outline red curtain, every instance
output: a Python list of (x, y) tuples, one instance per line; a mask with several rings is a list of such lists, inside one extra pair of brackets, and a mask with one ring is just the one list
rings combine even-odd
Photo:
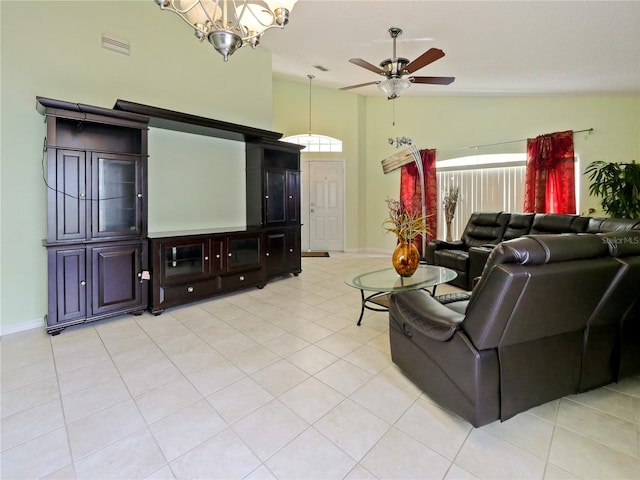
[(576, 214), (573, 131), (565, 131), (540, 136), (527, 140), (527, 160), (525, 180), (524, 212), (543, 213), (559, 213)]
[[(426, 212), (428, 216), (427, 221), (429, 232), (426, 237), (427, 242), (435, 238), (437, 233), (437, 192), (436, 161), (436, 149), (426, 149), (420, 151), (424, 175)], [(401, 167), (400, 202), (412, 210), (421, 214), (421, 187), (418, 169), (415, 163), (411, 163)], [(423, 258), (426, 252), (422, 252), (422, 237), (418, 236), (414, 241)]]

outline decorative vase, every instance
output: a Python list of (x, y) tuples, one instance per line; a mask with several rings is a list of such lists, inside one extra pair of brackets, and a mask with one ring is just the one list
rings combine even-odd
[(418, 267), (420, 262), (420, 255), (416, 246), (411, 242), (400, 240), (395, 249), (392, 256), (392, 263), (394, 268), (399, 275), (403, 277), (411, 277)]
[(447, 242), (451, 242), (452, 240), (451, 228), (452, 229), (451, 221), (447, 221), (446, 224), (446, 240)]

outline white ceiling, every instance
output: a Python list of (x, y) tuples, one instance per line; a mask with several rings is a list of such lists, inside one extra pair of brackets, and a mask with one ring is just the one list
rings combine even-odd
[[(449, 86), (413, 84), (403, 95), (466, 95), (607, 94), (640, 94), (640, 0), (616, 1), (439, 1), (362, 0), (350, 1), (299, 0), (291, 12), (289, 25), (283, 30), (270, 30), (263, 35), (261, 46), (272, 51), (274, 76), (308, 82), (307, 74), (315, 74), (314, 84), (337, 88), (382, 79), (378, 75), (348, 62), (349, 58), (359, 57), (375, 65), (392, 56), (392, 42), (388, 33), (388, 27), (398, 27), (404, 30), (397, 43), (397, 55), (412, 60), (431, 47), (445, 51), (445, 57), (415, 72), (418, 76), (455, 76), (455, 82)], [(383, 95), (374, 85), (351, 91), (364, 95)], [(324, 73), (313, 66), (320, 65), (330, 70)]]

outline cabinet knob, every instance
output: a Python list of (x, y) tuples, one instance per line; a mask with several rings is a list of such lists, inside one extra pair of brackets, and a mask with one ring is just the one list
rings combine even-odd
[(265, 195), (265, 199), (268, 199), (270, 197), (267, 195)]
[(291, 195), (289, 195), (289, 199), (292, 199), (294, 197)]
[(190, 285), (187, 289), (188, 294), (189, 293), (192, 293), (194, 290), (195, 289), (191, 286)]
[(86, 280), (85, 282), (84, 280), (80, 282), (81, 287), (82, 286), (86, 286)]
[(228, 253), (228, 257), (232, 257), (232, 253)]
[(239, 279), (240, 281), (244, 281), (245, 279), (245, 277), (244, 276), (240, 276)]
[(219, 259), (220, 258), (220, 254), (216, 254), (216, 258)]
[(293, 251), (293, 249), (289, 249), (289, 252), (292, 253)]
[(269, 257), (270, 255), (269, 251), (268, 253), (267, 251), (266, 256)]
[(140, 193), (138, 193), (137, 196), (137, 198), (141, 198), (144, 196)]
[(209, 258), (207, 257), (209, 256), (205, 256), (204, 259), (206, 261), (208, 261)]

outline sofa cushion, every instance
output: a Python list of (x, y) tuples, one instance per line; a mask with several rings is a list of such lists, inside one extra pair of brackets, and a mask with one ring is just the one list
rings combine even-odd
[(581, 217), (577, 215), (561, 214), (543, 214), (539, 213), (534, 215), (535, 217), (529, 234), (547, 234), (570, 233), (580, 233), (585, 231), (589, 220), (588, 217)]
[(530, 233), (531, 227), (536, 214), (533, 213), (511, 213), (508, 223), (503, 236), (503, 240), (510, 240)]
[(617, 218), (593, 217), (588, 219), (587, 232), (592, 233), (617, 232), (621, 232), (628, 231), (640, 226), (640, 219), (627, 219)]
[(502, 239), (503, 234), (510, 215), (500, 212), (473, 212), (466, 226), (461, 238), (467, 248), (474, 246), (479, 246), (487, 244), (498, 244)]
[(601, 257), (608, 254), (608, 249), (606, 245), (599, 236), (588, 234), (564, 234), (554, 235), (538, 235), (530, 237), (540, 244), (545, 252), (546, 259), (544, 263), (559, 262), (578, 260)]
[(608, 254), (607, 242), (600, 236), (589, 234), (548, 234), (527, 236), (500, 243), (490, 254), (485, 266), (485, 270), (497, 264), (516, 263), (522, 265), (537, 265), (555, 262), (560, 262), (600, 257)]
[(434, 252), (434, 257), (436, 264), (443, 267), (466, 272), (467, 268), (467, 263), (469, 255), (467, 251), (453, 250), (438, 250)]

